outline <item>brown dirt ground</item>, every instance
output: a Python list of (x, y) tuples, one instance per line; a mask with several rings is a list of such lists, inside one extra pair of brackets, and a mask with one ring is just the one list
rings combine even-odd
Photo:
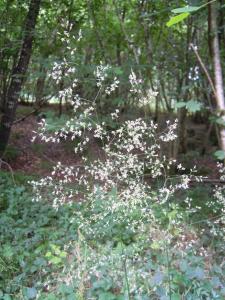
[[(47, 175), (51, 172), (52, 168), (56, 163), (60, 161), (64, 165), (74, 165), (81, 164), (81, 157), (73, 152), (73, 146), (74, 148), (73, 142), (69, 141), (65, 141), (58, 143), (46, 143), (37, 138), (34, 143), (31, 140), (34, 135), (34, 131), (38, 129), (38, 123), (35, 116), (31, 116), (22, 122), (15, 125), (12, 130), (9, 146), (5, 156), (5, 160), (9, 163), (13, 171), (20, 171), (25, 173), (28, 175), (36, 174), (34, 175)], [(99, 155), (100, 151), (98, 144), (92, 141), (88, 151), (91, 152), (92, 157)]]
[[(47, 143), (37, 140), (35, 142), (31, 142), (32, 138), (34, 135), (33, 131), (37, 131), (38, 125), (37, 116), (30, 116), (30, 117), (15, 125), (12, 130), (8, 151), (6, 154), (5, 159), (10, 165), (13, 171), (19, 171), (29, 175), (35, 174), (40, 176), (47, 175), (51, 172), (53, 166), (59, 161), (65, 165), (74, 165), (81, 164), (81, 157), (73, 152), (73, 142), (66, 141), (58, 144)], [(181, 156), (179, 161), (183, 162), (184, 166), (190, 167), (196, 165), (200, 171), (201, 175), (208, 176), (211, 178), (218, 178), (218, 172), (216, 166), (216, 162), (211, 155), (208, 154), (204, 156), (196, 156), (193, 154), (190, 156)], [(101, 157), (103, 154), (100, 147), (96, 141), (92, 138), (87, 151), (89, 157)], [(197, 133), (198, 137), (204, 134), (205, 130), (204, 126), (200, 126), (201, 130), (198, 125), (190, 124), (189, 127), (193, 128)], [(199, 143), (198, 139), (197, 143)]]

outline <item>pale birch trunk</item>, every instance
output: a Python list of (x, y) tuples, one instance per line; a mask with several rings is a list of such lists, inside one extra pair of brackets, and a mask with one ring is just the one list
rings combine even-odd
[[(210, 28), (211, 32), (210, 33), (211, 47), (213, 60), (214, 78), (214, 82), (216, 97), (217, 108), (221, 117), (225, 124), (225, 105), (224, 90), (223, 79), (221, 63), (220, 56), (219, 40), (218, 36), (217, 17), (217, 4), (214, 2), (209, 5), (209, 12)], [(221, 125), (220, 130), (220, 145), (223, 151), (225, 151), (225, 127)]]

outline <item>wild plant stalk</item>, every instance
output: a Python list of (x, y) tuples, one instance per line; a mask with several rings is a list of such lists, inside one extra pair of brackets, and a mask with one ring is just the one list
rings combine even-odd
[(172, 300), (172, 293), (171, 282), (170, 267), (170, 262), (168, 250), (168, 244), (166, 243), (165, 247), (167, 262), (167, 272), (168, 276), (169, 290), (169, 299)]
[(128, 300), (131, 300), (130, 296), (130, 292), (129, 281), (127, 271), (126, 261), (126, 257), (121, 261), (123, 262), (123, 266), (125, 279), (126, 286), (128, 298)]

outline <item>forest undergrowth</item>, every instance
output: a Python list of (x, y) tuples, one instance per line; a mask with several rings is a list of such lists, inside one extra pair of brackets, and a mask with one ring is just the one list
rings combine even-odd
[[(51, 173), (41, 178), (27, 178), (20, 175), (2, 172), (0, 182), (1, 201), (0, 236), (0, 280), (0, 300), (19, 299), (65, 300), (78, 299), (123, 300), (121, 299), (198, 300), (225, 299), (224, 226), (225, 201), (223, 185), (206, 185), (203, 177), (199, 176), (194, 165), (190, 169), (186, 169), (171, 156), (162, 151), (176, 144), (178, 120), (168, 120), (162, 129), (146, 114), (142, 117), (126, 119), (119, 123), (120, 107), (112, 108), (102, 119), (98, 111), (102, 108), (101, 98), (115, 92), (119, 85), (118, 77), (109, 77), (111, 67), (101, 63), (94, 72), (96, 83), (96, 94), (93, 100), (85, 99), (73, 92), (77, 85), (76, 69), (70, 67), (65, 60), (61, 63), (55, 63), (51, 75), (54, 80), (59, 83), (62, 76), (68, 80), (68, 85), (59, 91), (59, 99), (69, 102), (74, 113), (58, 128), (48, 123), (48, 119), (42, 118), (39, 123), (40, 127), (34, 132), (32, 142), (40, 141), (56, 145), (67, 139), (74, 143), (74, 154), (80, 156), (81, 163), (65, 165), (60, 161), (53, 167)], [(132, 69), (129, 77), (130, 87), (130, 99), (136, 109), (146, 108), (159, 93), (151, 88), (142, 90), (142, 81)], [(85, 154), (91, 137), (95, 138), (102, 147), (101, 157), (91, 159)], [(223, 183), (225, 170), (221, 163), (218, 167)], [(105, 120), (110, 120), (115, 126), (109, 130), (109, 121)]]
[[(84, 154), (82, 166), (57, 164), (49, 175), (45, 177), (25, 175), (19, 172), (1, 172), (0, 190), (1, 194), (0, 211), (0, 241), (1, 245), (0, 256), (0, 299), (59, 299), (163, 299), (224, 299), (225, 293), (224, 283), (225, 277), (224, 252), (224, 207), (223, 184), (215, 185), (205, 182), (202, 177), (195, 175), (195, 170), (185, 170), (179, 163), (174, 174), (174, 161), (160, 155), (160, 143), (170, 143), (170, 139), (176, 139), (174, 123), (170, 123), (165, 131), (159, 135), (155, 124), (139, 120), (128, 121), (110, 132), (111, 139), (107, 140), (108, 132), (94, 123), (92, 130), (98, 140), (100, 135), (104, 142), (105, 158), (89, 159)], [(47, 138), (53, 138), (61, 133), (48, 128), (40, 133)], [(81, 148), (85, 139), (79, 139), (75, 146)], [(224, 168), (220, 164), (221, 180), (223, 180)], [(117, 133), (117, 143), (114, 141)]]
[[(123, 210), (116, 211), (109, 215), (108, 209), (116, 200), (115, 190), (108, 195), (103, 204), (101, 199), (96, 198), (94, 202), (75, 202), (70, 205), (65, 203), (55, 210), (49, 200), (33, 203), (31, 190), (27, 183), (28, 178), (15, 174), (14, 183), (10, 174), (1, 172), (1, 211), (0, 226), (1, 234), (0, 269), (1, 273), (0, 288), (0, 299), (139, 299), (224, 299), (224, 229), (221, 220), (221, 205), (212, 196), (212, 188), (203, 186), (194, 187), (186, 192), (176, 196), (170, 202), (159, 205), (146, 203), (145, 209), (151, 210), (151, 220), (142, 221), (141, 230), (133, 231), (129, 225), (139, 223), (142, 218), (141, 209), (136, 208), (125, 215)], [(83, 219), (90, 220), (91, 231), (79, 229)], [(100, 221), (96, 221), (93, 216), (102, 214), (106, 216)], [(185, 201), (186, 196), (190, 197), (192, 201)]]

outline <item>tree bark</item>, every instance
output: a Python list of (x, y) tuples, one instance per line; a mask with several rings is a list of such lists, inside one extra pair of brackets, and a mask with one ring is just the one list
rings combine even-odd
[[(225, 123), (225, 100), (224, 93), (223, 78), (221, 62), (220, 55), (220, 51), (218, 34), (217, 17), (217, 3), (213, 2), (209, 4), (209, 21), (210, 25), (209, 30), (211, 31), (210, 33), (210, 37), (212, 53), (213, 60), (214, 78), (215, 93), (216, 99), (217, 107), (219, 114)], [(220, 145), (222, 150), (225, 151), (225, 128), (221, 126), (220, 131)]]
[[(188, 101), (190, 96), (187, 87), (189, 84), (189, 72), (190, 64), (189, 45), (192, 39), (193, 39), (192, 24), (192, 20), (193, 19), (189, 18), (187, 30), (186, 35), (185, 56), (185, 69), (184, 78), (181, 79), (179, 88), (178, 93), (178, 102), (181, 99), (186, 102)], [(184, 155), (187, 151), (187, 130), (186, 126), (187, 116), (187, 109), (185, 108), (180, 108), (178, 111), (178, 138), (174, 141), (173, 154), (174, 159), (177, 159), (178, 155), (178, 153), (183, 153)]]
[(44, 91), (45, 83), (45, 82), (47, 71), (43, 65), (41, 64), (39, 69), (40, 75), (38, 79), (37, 80), (35, 92), (35, 107), (39, 107), (40, 102), (43, 100)]
[(30, 3), (28, 13), (25, 21), (24, 32), (24, 36), (19, 56), (17, 65), (12, 70), (11, 82), (10, 82), (6, 97), (6, 106), (5, 104), (3, 115), (0, 122), (0, 158), (3, 156), (9, 140), (11, 129), (15, 116), (18, 100), (24, 81), (24, 80), (28, 67), (32, 51), (32, 46), (34, 38), (34, 31), (38, 16), (40, 8), (41, 0), (31, 0)]

